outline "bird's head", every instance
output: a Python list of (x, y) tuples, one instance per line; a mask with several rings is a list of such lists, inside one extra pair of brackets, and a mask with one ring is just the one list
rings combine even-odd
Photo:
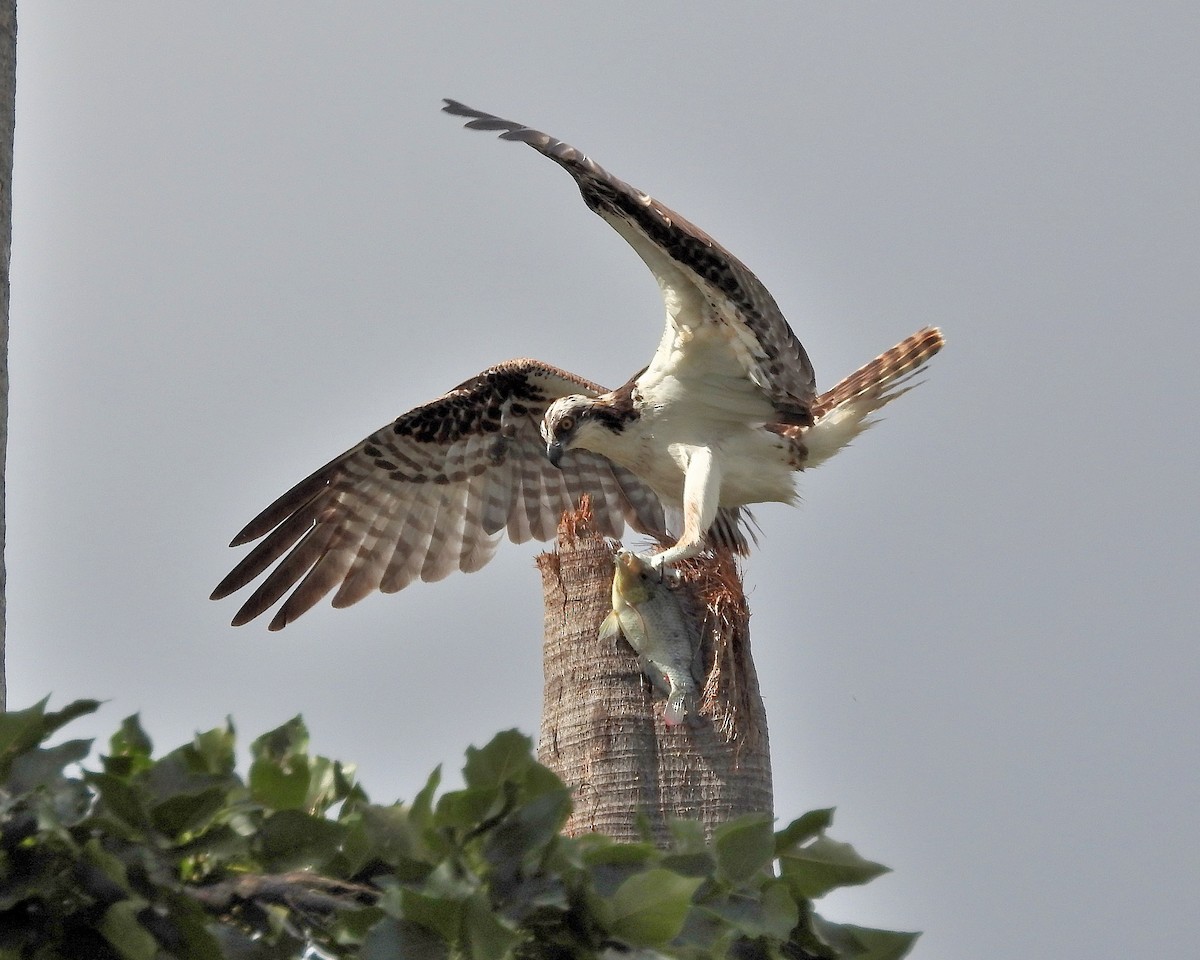
[(541, 435), (547, 446), (547, 458), (557, 467), (565, 451), (577, 446), (588, 448), (587, 436), (600, 426), (594, 420), (595, 399), (580, 395), (572, 395), (554, 401), (544, 415), (541, 425)]

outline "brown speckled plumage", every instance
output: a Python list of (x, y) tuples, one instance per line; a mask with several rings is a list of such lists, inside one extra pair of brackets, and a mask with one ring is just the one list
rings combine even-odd
[[(728, 474), (717, 468), (694, 484), (691, 463), (706, 464), (716, 455), (697, 439), (713, 423), (721, 430), (738, 421), (753, 438), (750, 455), (723, 466), (756, 467), (767, 453), (781, 472), (804, 468), (813, 439), (842, 441), (835, 430), (822, 430), (821, 418), (876, 391), (882, 403), (904, 391), (896, 386), (943, 345), (936, 329), (915, 334), (821, 396), (816, 395), (812, 364), (771, 295), (748, 268), (703, 231), (656, 200), (610, 174), (574, 147), (538, 131), (447, 99), (445, 112), (467, 118), (469, 128), (500, 131), (501, 138), (523, 142), (558, 163), (574, 178), (587, 205), (620, 233), (656, 275), (667, 305), (666, 336), (650, 365), (616, 391), (532, 359), (500, 363), (394, 420), (280, 496), (234, 537), (233, 546), (259, 541), (212, 593), (218, 599), (265, 577), (237, 611), (235, 625), (254, 619), (282, 600), (269, 626), (279, 630), (333, 591), (333, 606), (348, 606), (375, 590), (393, 592), (418, 579), (437, 580), (456, 570), (471, 572), (489, 561), (503, 533), (516, 542), (553, 539), (560, 516), (590, 495), (596, 524), (603, 534), (618, 538), (626, 525), (669, 544), (664, 508), (680, 509), (686, 523), (670, 562), (703, 544), (744, 554), (754, 531), (744, 504), (787, 497), (779, 493), (715, 502), (712, 495)], [(697, 500), (671, 472), (679, 445), (687, 448), (688, 484), (703, 490)], [(589, 442), (573, 445), (582, 424), (592, 431)], [(557, 469), (547, 458), (549, 440), (560, 465)]]

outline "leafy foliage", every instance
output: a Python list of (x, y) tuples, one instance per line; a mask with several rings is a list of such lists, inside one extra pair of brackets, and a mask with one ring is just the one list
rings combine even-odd
[(373, 805), (346, 766), (308, 753), (308, 734), (300, 717), (254, 740), (248, 778), (236, 774), (233, 725), (214, 729), (158, 759), (136, 716), (125, 719), (95, 771), (79, 769), (91, 742), (45, 743), (64, 724), (98, 706), (82, 700), (54, 713), (43, 703), (0, 716), (0, 958), (128, 960), (280, 960), (308, 956), (433, 960), (560, 960), (623, 954), (688, 958), (895, 958), (906, 954), (916, 935), (832, 924), (813, 912), (812, 899), (838, 886), (866, 882), (886, 869), (825, 836), (832, 811), (813, 811), (777, 833), (766, 816), (748, 816), (719, 827), (710, 845), (697, 822), (677, 821), (670, 850), (591, 835), (573, 839), (559, 835), (571, 807), (568, 792), (555, 776), (533, 759), (529, 740), (515, 731), (502, 732), (483, 748), (467, 750), (464, 789), (438, 794), (439, 770), (409, 804)]

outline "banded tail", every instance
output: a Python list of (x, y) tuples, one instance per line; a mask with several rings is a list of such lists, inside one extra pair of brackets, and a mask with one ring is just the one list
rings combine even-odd
[(913, 377), (930, 358), (940, 351), (945, 341), (940, 329), (931, 327), (917, 332), (868, 363), (816, 398), (813, 408), (814, 425), (802, 431), (801, 438), (807, 450), (805, 469), (815, 466), (828, 459), (876, 422), (872, 415), (884, 406), (914, 387)]

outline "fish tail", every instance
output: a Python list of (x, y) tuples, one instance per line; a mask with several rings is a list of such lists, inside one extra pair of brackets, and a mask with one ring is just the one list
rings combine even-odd
[(688, 713), (686, 695), (683, 691), (675, 690), (666, 701), (663, 718), (667, 726), (675, 726), (685, 722)]

